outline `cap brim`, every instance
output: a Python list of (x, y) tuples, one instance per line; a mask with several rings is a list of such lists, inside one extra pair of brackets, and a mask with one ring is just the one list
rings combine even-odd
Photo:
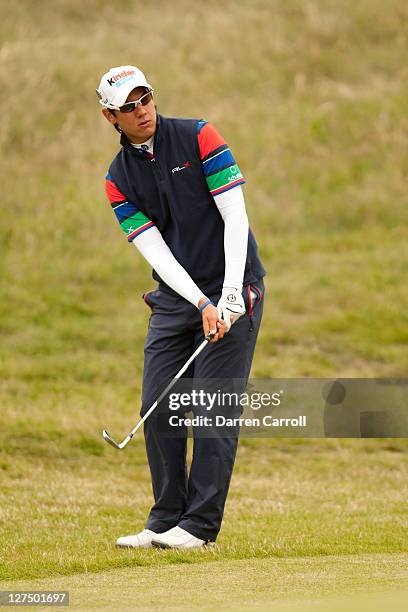
[(136, 79), (128, 79), (130, 80), (121, 85), (120, 90), (112, 97), (110, 101), (110, 105), (113, 105), (119, 107), (125, 104), (127, 98), (130, 93), (134, 89), (138, 87), (148, 87), (149, 89), (153, 89), (146, 81), (142, 82)]

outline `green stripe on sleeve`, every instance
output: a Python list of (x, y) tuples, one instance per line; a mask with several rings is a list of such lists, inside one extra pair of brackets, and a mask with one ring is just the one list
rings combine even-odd
[(211, 192), (242, 178), (243, 180), (243, 176), (236, 163), (233, 165), (210, 176), (206, 177), (207, 184), (210, 191)]
[(144, 225), (150, 222), (150, 219), (140, 211), (135, 213), (135, 214), (121, 222), (120, 225), (122, 229), (126, 234), (130, 234), (132, 232), (138, 229)]

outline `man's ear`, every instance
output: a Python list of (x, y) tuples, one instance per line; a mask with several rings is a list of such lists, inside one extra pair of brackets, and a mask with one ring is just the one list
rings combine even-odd
[(101, 111), (104, 116), (108, 121), (114, 125), (116, 124), (116, 118), (114, 114), (109, 111), (110, 110), (106, 108), (102, 108)]

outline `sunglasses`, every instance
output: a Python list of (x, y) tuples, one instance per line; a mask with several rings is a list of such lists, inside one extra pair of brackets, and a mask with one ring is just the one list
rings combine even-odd
[(118, 110), (123, 113), (129, 113), (134, 111), (139, 105), (146, 106), (153, 98), (153, 89), (147, 92), (142, 96), (138, 100), (125, 103), (125, 104), (120, 107), (116, 107), (115, 110)]

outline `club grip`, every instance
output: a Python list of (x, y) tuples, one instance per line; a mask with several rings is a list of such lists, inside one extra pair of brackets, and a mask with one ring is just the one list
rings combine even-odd
[(209, 341), (216, 335), (213, 333), (209, 333), (206, 337), (205, 335), (205, 340), (208, 341)]

